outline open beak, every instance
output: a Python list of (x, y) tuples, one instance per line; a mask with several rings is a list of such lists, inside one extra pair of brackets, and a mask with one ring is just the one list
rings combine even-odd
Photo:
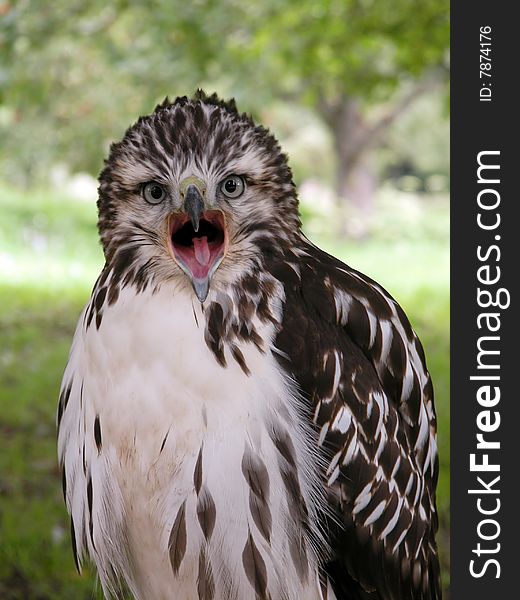
[(204, 201), (197, 184), (191, 183), (185, 187), (184, 195), (184, 212), (172, 214), (169, 219), (169, 245), (175, 260), (190, 279), (194, 290), (200, 302), (203, 303), (208, 295), (211, 279), (225, 255), (227, 247), (227, 234), (224, 214), (219, 210), (204, 210)]

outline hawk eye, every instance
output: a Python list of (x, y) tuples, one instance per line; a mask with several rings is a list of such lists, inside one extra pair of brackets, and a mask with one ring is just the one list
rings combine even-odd
[(224, 179), (220, 185), (220, 189), (225, 196), (229, 198), (236, 198), (242, 195), (244, 191), (245, 187), (244, 180), (240, 176), (236, 175), (231, 175)]
[(157, 183), (153, 182), (149, 182), (144, 186), (143, 191), (143, 196), (146, 201), (151, 204), (159, 204), (165, 199), (166, 193), (163, 187)]

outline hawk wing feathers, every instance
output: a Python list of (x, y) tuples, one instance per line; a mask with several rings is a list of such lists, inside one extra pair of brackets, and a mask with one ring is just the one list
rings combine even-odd
[(435, 489), (438, 470), (436, 443), (436, 424), (432, 386), (421, 345), (402, 309), (378, 284), (307, 242), (299, 252), (271, 266), (285, 285), (284, 319), (276, 340), (283, 366), (293, 375), (309, 405), (310, 414), (318, 431), (318, 442), (327, 460), (326, 478), (329, 498), (335, 516), (326, 522), (333, 552), (326, 569), (338, 599), (403, 600), (440, 599), (439, 566), (434, 536), (437, 528)]

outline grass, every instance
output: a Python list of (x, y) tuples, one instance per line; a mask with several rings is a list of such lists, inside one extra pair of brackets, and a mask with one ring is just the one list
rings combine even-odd
[[(60, 479), (56, 464), (55, 435), (55, 411), (59, 385), (77, 318), (100, 268), (102, 257), (97, 241), (94, 203), (79, 202), (49, 191), (21, 192), (0, 187), (0, 449), (0, 598), (7, 600), (56, 600), (97, 598), (93, 574), (87, 571), (81, 578), (76, 573), (70, 548), (69, 523), (62, 501)], [(438, 417), (441, 470), (438, 493), (441, 528), (439, 539), (444, 567), (444, 585), (448, 589), (449, 427), (449, 407), (448, 214), (446, 201), (441, 199), (427, 201), (384, 193), (381, 197), (374, 237), (362, 242), (339, 242), (326, 235), (327, 220), (309, 217), (307, 227), (310, 237), (324, 248), (382, 283), (404, 307), (424, 344), (435, 387)]]

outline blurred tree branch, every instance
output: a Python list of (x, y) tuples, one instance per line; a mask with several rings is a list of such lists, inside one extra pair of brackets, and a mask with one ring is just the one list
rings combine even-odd
[[(376, 183), (367, 162), (367, 154), (382, 141), (389, 128), (413, 103), (416, 99), (440, 86), (445, 82), (439, 69), (428, 73), (419, 80), (411, 83), (405, 91), (401, 91), (390, 105), (383, 109), (378, 116), (370, 120), (365, 117), (362, 111), (359, 100), (352, 98), (345, 94), (331, 98), (318, 94), (317, 109), (332, 134), (337, 156), (336, 183), (336, 193), (340, 204), (347, 199), (366, 219), (370, 218), (375, 187)], [(345, 221), (342, 226), (343, 233), (348, 233)]]

